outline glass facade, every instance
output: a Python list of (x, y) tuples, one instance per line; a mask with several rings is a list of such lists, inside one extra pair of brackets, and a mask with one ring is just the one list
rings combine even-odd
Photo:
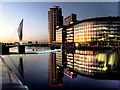
[(63, 28), (59, 28), (61, 29), (57, 29), (56, 32), (56, 43), (62, 43), (62, 32)]
[(72, 25), (71, 27), (67, 27), (66, 31), (67, 29), (67, 43), (73, 43), (74, 41), (74, 29)]
[(81, 21), (78, 23), (72, 26), (74, 26), (74, 43), (78, 43), (77, 46), (85, 45), (86, 46), (118, 46), (119, 43), (117, 42), (120, 42), (120, 17), (102, 17), (104, 18), (100, 17), (102, 18), (95, 18)]
[(60, 27), (56, 29), (56, 43), (66, 43), (66, 27), (64, 26), (62, 27)]

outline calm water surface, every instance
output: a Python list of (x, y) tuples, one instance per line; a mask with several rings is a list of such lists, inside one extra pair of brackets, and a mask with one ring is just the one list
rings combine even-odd
[[(120, 86), (120, 55), (119, 51), (101, 51), (75, 50), (68, 50), (70, 51), (65, 51), (57, 52), (42, 54), (34, 54), (28, 55), (30, 54), (18, 55), (9, 55), (3, 56), (5, 61), (8, 65), (14, 72), (17, 76), (22, 82), (25, 85), (32, 89), (35, 88), (94, 88), (103, 90), (106, 88), (109, 90), (109, 89), (118, 90), (118, 89)], [(26, 49), (28, 52), (31, 51), (35, 52), (36, 50), (39, 51), (46, 51), (49, 49), (47, 48), (40, 48), (30, 47)]]

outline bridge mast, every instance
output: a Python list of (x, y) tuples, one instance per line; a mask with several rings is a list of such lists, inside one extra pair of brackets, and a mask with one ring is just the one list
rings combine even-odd
[(19, 43), (22, 44), (22, 40), (23, 32), (22, 34), (23, 28), (23, 18), (19, 25), (17, 32), (18, 32), (19, 39)]

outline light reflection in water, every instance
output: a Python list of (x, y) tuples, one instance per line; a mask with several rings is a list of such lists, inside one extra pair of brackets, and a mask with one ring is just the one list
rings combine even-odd
[(24, 74), (23, 61), (23, 56), (21, 54), (20, 56), (18, 68), (19, 72), (22, 77), (23, 78), (24, 78)]
[(64, 74), (72, 79), (76, 78), (77, 76), (78, 75), (87, 77), (95, 79), (108, 80), (119, 80), (120, 72), (120, 64), (119, 59), (120, 53), (116, 51), (98, 51), (76, 50), (68, 50), (70, 51), (65, 51), (53, 53), (49, 54), (49, 81), (50, 85), (55, 85), (57, 86), (62, 85)]
[[(107, 86), (106, 82), (110, 84), (108, 87), (115, 87), (115, 86), (117, 82), (116, 80), (120, 80), (119, 75), (120, 77), (120, 72), (119, 74), (120, 68), (120, 64), (119, 60), (120, 52), (118, 51), (110, 51), (112, 50), (106, 51), (101, 51), (75, 50), (70, 50), (68, 51), (55, 52), (51, 53), (38, 55), (29, 55), (9, 56), (14, 60), (9, 61), (8, 59), (5, 60), (8, 64), (17, 74), (21, 81), (26, 85), (28, 85), (28, 87), (35, 88), (47, 87), (48, 88), (57, 86), (64, 87), (72, 87), (73, 83), (75, 86), (76, 87), (82, 87), (82, 88), (86, 87), (86, 84), (88, 87), (92, 87), (91, 86), (96, 88), (97, 86), (101, 87), (102, 84), (104, 88), (106, 86)], [(96, 83), (99, 78), (99, 85)], [(88, 83), (88, 81), (91, 82), (95, 82), (93, 83)], [(14, 62), (14, 65), (10, 62)], [(14, 69), (15, 67), (18, 69)], [(30, 46), (29, 50), (31, 48)], [(114, 80), (115, 82), (112, 81)], [(115, 85), (112, 84), (114, 83)], [(49, 60), (48, 58), (49, 56)], [(67, 81), (66, 79), (67, 77)]]

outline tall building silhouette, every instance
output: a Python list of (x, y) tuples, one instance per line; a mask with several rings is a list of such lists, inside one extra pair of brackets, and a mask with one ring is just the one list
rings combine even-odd
[(64, 76), (63, 73), (63, 68), (62, 67), (58, 67), (56, 63), (56, 53), (49, 53), (49, 82), (50, 86), (62, 86), (63, 84), (62, 85), (63, 80), (62, 80)]
[(48, 42), (50, 43), (54, 43), (56, 40), (56, 26), (63, 26), (63, 19), (62, 12), (62, 8), (59, 7), (59, 6), (55, 6), (51, 8), (50, 9), (48, 12)]

